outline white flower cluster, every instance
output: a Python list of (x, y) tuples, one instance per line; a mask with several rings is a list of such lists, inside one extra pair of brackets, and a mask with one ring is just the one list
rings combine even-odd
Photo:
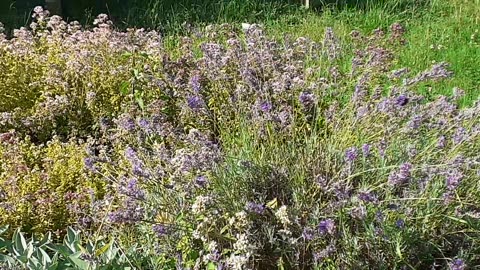
[(284, 227), (290, 226), (291, 222), (288, 215), (287, 206), (283, 205), (275, 212), (275, 215)]
[(254, 249), (254, 246), (249, 244), (248, 237), (246, 234), (237, 234), (236, 236), (237, 240), (234, 244), (233, 246), (235, 250), (241, 253), (247, 253), (251, 250)]
[(238, 255), (232, 254), (227, 260), (227, 265), (230, 267), (227, 269), (238, 270), (244, 270), (246, 265), (247, 264), (249, 259), (249, 255)]
[(233, 218), (232, 216), (229, 220), (229, 225), (239, 230), (243, 230), (246, 229), (249, 223), (248, 219), (247, 218), (247, 213), (244, 211), (239, 211), (241, 212), (237, 212)]
[(199, 214), (205, 212), (206, 210), (207, 205), (210, 203), (211, 199), (210, 197), (206, 196), (197, 196), (196, 199), (191, 208), (192, 208), (192, 212), (195, 214)]

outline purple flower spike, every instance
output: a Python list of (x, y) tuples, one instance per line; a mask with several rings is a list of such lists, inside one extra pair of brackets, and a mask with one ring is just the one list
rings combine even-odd
[(412, 164), (407, 162), (407, 163), (402, 164), (400, 167), (399, 175), (401, 179), (405, 179), (409, 178), (411, 174)]
[(407, 162), (400, 165), (399, 169), (397, 172), (393, 172), (389, 175), (388, 180), (389, 184), (394, 186), (397, 185), (401, 185), (405, 184), (410, 180), (411, 176), (411, 174), (412, 164)]
[(156, 224), (152, 226), (152, 229), (159, 238), (167, 235), (168, 233), (168, 229), (165, 225), (161, 224)]
[(195, 93), (199, 93), (201, 89), (200, 78), (201, 77), (197, 74), (198, 75), (194, 75), (191, 79), (190, 83), (192, 88)]
[(463, 176), (460, 172), (456, 171), (452, 171), (454, 172), (450, 172), (446, 179), (446, 183), (448, 191), (449, 190), (454, 190), (460, 183), (463, 177)]
[(192, 96), (187, 99), (187, 103), (190, 108), (195, 110), (200, 109), (204, 106), (204, 102), (202, 98), (199, 96)]
[(462, 270), (466, 269), (466, 265), (464, 261), (461, 259), (456, 259), (452, 261), (450, 265), (450, 269), (453, 270)]
[(374, 194), (370, 192), (361, 192), (358, 194), (358, 198), (362, 201), (365, 202), (374, 203), (378, 201), (377, 196)]
[(96, 172), (97, 171), (94, 160), (92, 158), (88, 158), (88, 157), (84, 159), (84, 163), (85, 169), (86, 167), (89, 171), (93, 172)]
[(145, 192), (142, 190), (138, 188), (138, 180), (135, 178), (133, 178), (128, 181), (125, 191), (125, 194), (137, 200), (144, 200), (145, 198)]
[(396, 226), (400, 229), (404, 229), (405, 227), (405, 221), (402, 219), (398, 219), (396, 222)]
[(401, 106), (405, 106), (409, 101), (409, 98), (405, 95), (403, 94), (398, 97), (397, 97), (396, 101), (397, 105)]
[(134, 120), (130, 118), (125, 118), (127, 119), (122, 119), (119, 123), (119, 127), (126, 131), (133, 131), (135, 128), (136, 127), (135, 122)]
[(358, 155), (358, 151), (356, 147), (352, 147), (346, 150), (345, 156), (347, 160), (347, 161), (351, 162), (355, 161)]
[(441, 149), (445, 148), (446, 146), (447, 140), (446, 142), (446, 137), (442, 135), (438, 140), (437, 143), (437, 147)]
[(334, 233), (335, 229), (335, 222), (331, 219), (325, 219), (327, 220), (323, 220), (319, 223), (318, 228), (319, 233), (324, 234), (328, 234), (332, 235)]
[(385, 216), (382, 211), (377, 211), (375, 214), (375, 220), (379, 223), (383, 223), (385, 219)]
[(369, 144), (363, 144), (362, 147), (362, 152), (364, 157), (368, 157), (370, 154), (371, 149), (371, 145)]
[(246, 207), (247, 209), (247, 211), (258, 214), (260, 215), (264, 213), (265, 209), (265, 206), (262, 204), (255, 203), (253, 202), (249, 202)]
[(300, 103), (306, 108), (310, 108), (315, 102), (315, 95), (311, 93), (305, 91), (300, 94), (299, 99)]
[(128, 148), (125, 151), (125, 156), (130, 162), (134, 162), (134, 161), (138, 160), (137, 154), (136, 154), (135, 150), (130, 147), (126, 147)]
[(270, 102), (266, 101), (264, 103), (263, 101), (260, 105), (260, 109), (264, 112), (268, 112), (271, 111), (272, 107), (272, 104)]

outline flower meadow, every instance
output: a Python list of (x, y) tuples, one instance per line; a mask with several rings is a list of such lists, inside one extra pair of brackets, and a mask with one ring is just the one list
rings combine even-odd
[(324, 39), (319, 43), (307, 38), (271, 37), (262, 26), (254, 24), (245, 29), (231, 24), (210, 25), (205, 28), (187, 28), (183, 37), (173, 38), (142, 29), (116, 30), (106, 15), (99, 15), (91, 26), (62, 20), (37, 6), (31, 26), (14, 30), (12, 38), (0, 33), (0, 224), (6, 225), (0, 231), (0, 262), (8, 269), (426, 269), (476, 269), (480, 264), (480, 101), (468, 107), (458, 106), (465, 92), (455, 87), (449, 96), (421, 96), (419, 89), (426, 86), (433, 88), (455, 76), (446, 62), (438, 62), (419, 74), (410, 72), (411, 67), (394, 69), (398, 54), (408, 42), (404, 36), (406, 29), (399, 23), (368, 33), (353, 31), (349, 37), (339, 38), (331, 28), (324, 29)]

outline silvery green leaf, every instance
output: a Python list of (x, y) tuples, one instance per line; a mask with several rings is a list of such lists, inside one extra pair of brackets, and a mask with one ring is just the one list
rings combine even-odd
[(76, 252), (68, 257), (68, 259), (74, 263), (78, 268), (82, 270), (86, 270), (89, 269), (89, 263), (79, 258), (81, 256), (82, 252)]
[(42, 239), (43, 240), (40, 240), (38, 244), (36, 245), (40, 247), (41, 247), (45, 245), (50, 243), (51, 241), (51, 232), (47, 232)]
[(52, 262), (52, 259), (51, 261), (50, 257), (43, 248), (39, 247), (37, 250), (37, 259), (38, 257), (41, 261), (43, 265), (46, 265)]
[(0, 255), (0, 262), (4, 262), (8, 264), (10, 266), (14, 265), (15, 263), (15, 259), (12, 257), (7, 255), (1, 254)]
[(1, 226), (0, 227), (0, 235), (1, 235), (7, 231), (9, 227), (9, 225), (3, 225)]
[(27, 244), (25, 239), (23, 235), (20, 231), (20, 229), (18, 229), (14, 232), (13, 239), (14, 246), (16, 253), (17, 251), (19, 256), (20, 255), (24, 254), (24, 253), (27, 248)]

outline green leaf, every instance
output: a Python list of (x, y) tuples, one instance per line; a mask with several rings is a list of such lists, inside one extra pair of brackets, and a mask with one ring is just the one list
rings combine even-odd
[(37, 250), (37, 257), (41, 260), (42, 264), (42, 265), (46, 265), (52, 262), (52, 261), (50, 257), (43, 248), (39, 247)]
[(34, 258), (30, 258), (27, 263), (27, 268), (30, 269), (40, 269), (44, 268), (41, 266), (43, 266), (38, 259)]
[(1, 226), (0, 227), (0, 235), (1, 235), (6, 232), (9, 228), (9, 225), (3, 225)]
[(79, 243), (79, 233), (74, 230), (73, 228), (69, 227), (68, 226), (67, 233), (67, 234), (64, 240), (64, 244), (74, 253), (78, 251), (79, 249), (80, 244)]
[(31, 242), (29, 243), (28, 244), (26, 250), (26, 255), (28, 259), (30, 259), (34, 252), (34, 247), (32, 242)]
[(69, 247), (66, 247), (62, 245), (60, 245), (56, 246), (56, 247), (52, 249), (52, 251), (57, 252), (66, 257), (70, 256), (73, 252), (72, 251)]
[(95, 252), (95, 255), (98, 256), (102, 255), (103, 254), (112, 247), (113, 241), (113, 240), (112, 238), (110, 242), (106, 244)]
[(399, 240), (397, 240), (395, 244), (396, 244), (395, 250), (397, 255), (400, 259), (403, 259), (403, 256), (401, 248), (401, 244)]
[(120, 84), (120, 93), (124, 95), (127, 95), (129, 92), (130, 87), (130, 83), (127, 81), (125, 81)]
[(15, 250), (19, 253), (19, 255), (23, 254), (27, 248), (27, 245), (26, 240), (23, 235), (24, 234), (20, 232), (20, 229), (17, 229), (14, 233), (13, 237), (13, 241)]
[(283, 270), (285, 269), (284, 266), (283, 258), (281, 257), (280, 257), (277, 262), (277, 265), (279, 270)]
[(133, 69), (133, 73), (135, 78), (138, 79), (140, 78), (140, 74), (138, 69)]
[(0, 255), (0, 262), (5, 262), (9, 264), (10, 265), (16, 264), (15, 263), (15, 259), (12, 257), (7, 255), (1, 254)]
[(207, 270), (216, 270), (217, 268), (217, 267), (213, 262), (209, 262), (207, 266)]
[(76, 252), (68, 257), (68, 259), (74, 263), (79, 269), (83, 270), (87, 270), (89, 267), (89, 263), (79, 258), (82, 253), (83, 252)]
[(451, 216), (447, 216), (445, 214), (445, 217), (447, 217), (447, 218), (452, 220), (458, 222), (465, 224), (469, 224), (468, 223), (466, 220), (458, 218)]
[(73, 244), (77, 239), (78, 241), (78, 234), (73, 228), (69, 227), (67, 229), (67, 239), (68, 243)]
[(126, 52), (124, 53), (120, 56), (124, 59), (126, 59), (132, 56), (133, 54), (129, 52)]
[(231, 227), (228, 225), (226, 225), (221, 229), (220, 234), (222, 235)]
[(275, 198), (269, 202), (267, 202), (266, 206), (269, 207), (269, 208), (274, 210), (275, 209), (278, 207), (278, 203), (277, 198)]
[(28, 261), (28, 260), (27, 256), (23, 255), (19, 256), (14, 257), (17, 258), (15, 259), (21, 262), (22, 264), (26, 264)]
[(57, 262), (56, 262), (52, 264), (46, 269), (49, 270), (62, 270), (67, 268), (61, 268), (58, 264)]
[(50, 243), (51, 241), (51, 232), (47, 232), (43, 238), (39, 242), (37, 245), (39, 247), (41, 247), (45, 245)]
[(88, 240), (86, 244), (86, 249), (89, 254), (90, 254), (94, 253), (95, 248), (95, 244), (90, 240)]
[(145, 107), (143, 99), (141, 96), (137, 96), (136, 98), (135, 96), (135, 99), (140, 108), (143, 110)]
[(9, 248), (12, 244), (12, 242), (8, 240), (6, 240), (0, 239), (0, 250), (5, 248)]

